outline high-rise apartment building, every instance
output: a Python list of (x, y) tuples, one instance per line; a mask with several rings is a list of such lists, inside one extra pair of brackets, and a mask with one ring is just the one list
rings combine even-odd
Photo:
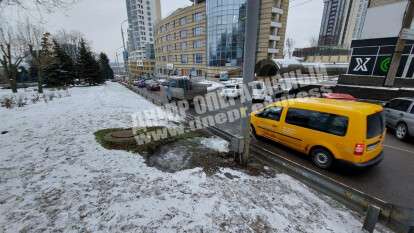
[(126, 3), (129, 27), (128, 28), (128, 44), (129, 58), (132, 62), (140, 60), (147, 59), (147, 47), (154, 44), (154, 34), (155, 24), (161, 19), (160, 0), (126, 0)]
[(398, 2), (401, 2), (405, 0), (370, 0), (369, 7), (374, 7), (384, 5), (390, 4)]
[(319, 37), (319, 46), (336, 46), (340, 45), (340, 40), (342, 32), (346, 19), (350, 2), (350, 0), (324, 0), (324, 7), (321, 26)]
[[(183, 75), (189, 74), (214, 76), (223, 71), (240, 71), (243, 63), (246, 19), (246, 0), (194, 0), (193, 5), (176, 11), (159, 23), (156, 32), (156, 55), (157, 71), (164, 73), (171, 72)], [(258, 36), (257, 61), (268, 58), (283, 58), (283, 51), (289, 0), (261, 0), (261, 7)]]
[(349, 48), (353, 39), (358, 39), (361, 35), (362, 29), (370, 0), (324, 0), (324, 8), (320, 32), (319, 39), (319, 46), (329, 46)]
[(340, 36), (340, 46), (346, 48), (350, 48), (352, 40), (361, 38), (362, 31), (370, 0), (353, 0), (351, 2), (344, 26), (342, 32)]

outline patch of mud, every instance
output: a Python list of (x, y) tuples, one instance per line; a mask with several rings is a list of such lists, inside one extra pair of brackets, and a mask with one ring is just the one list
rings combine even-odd
[[(233, 156), (229, 151), (229, 143), (224, 140), (217, 137), (195, 137), (180, 140), (161, 147), (152, 154), (147, 154), (146, 158), (148, 166), (155, 167), (161, 171), (173, 173), (179, 171), (201, 167), (207, 175), (212, 175), (219, 171), (220, 168), (230, 168), (242, 171), (250, 175), (257, 176), (273, 177), (277, 172), (272, 170), (260, 163), (251, 161), (247, 167), (240, 166), (235, 160)], [(230, 179), (237, 179), (238, 177), (224, 175)]]
[[(108, 149), (119, 150), (124, 150), (141, 155), (146, 160), (146, 164), (151, 167), (154, 167), (164, 172), (172, 173), (188, 169), (200, 167), (208, 175), (213, 175), (221, 168), (230, 168), (245, 171), (248, 175), (259, 176), (274, 176), (274, 172), (265, 168), (262, 164), (252, 162), (246, 167), (239, 165), (230, 151), (228, 142), (203, 130), (185, 133), (185, 134), (143, 144), (138, 144), (135, 139), (132, 129), (105, 129), (95, 132), (96, 140), (104, 147)], [(138, 129), (149, 131), (163, 130), (165, 127), (152, 127), (154, 128)], [(226, 177), (232, 179), (238, 177)]]

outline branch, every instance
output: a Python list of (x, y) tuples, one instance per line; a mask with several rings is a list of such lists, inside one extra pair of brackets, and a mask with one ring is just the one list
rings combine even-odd
[(24, 58), (25, 57), (20, 57), (16, 60), (15, 65), (17, 68), (23, 60)]
[(2, 44), (0, 44), (1, 52), (2, 50), (3, 55), (7, 57), (8, 54), (7, 53), (5, 50), (4, 45)]

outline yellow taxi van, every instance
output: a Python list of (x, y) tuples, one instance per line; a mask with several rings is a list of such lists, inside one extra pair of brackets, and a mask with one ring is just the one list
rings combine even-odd
[(335, 161), (341, 161), (357, 167), (367, 167), (374, 166), (383, 160), (383, 144), (386, 132), (385, 119), (382, 106), (366, 103), (352, 101), (317, 98), (300, 98), (277, 102), (273, 103), (258, 111), (252, 113), (250, 117), (251, 129), (251, 135), (256, 136), (265, 137), (298, 151), (310, 155), (314, 164), (323, 169), (327, 169), (331, 167)]

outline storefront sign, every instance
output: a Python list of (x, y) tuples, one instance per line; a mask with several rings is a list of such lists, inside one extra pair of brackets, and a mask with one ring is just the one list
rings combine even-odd
[[(392, 60), (393, 55), (395, 51), (395, 45), (398, 38), (379, 38), (381, 39), (357, 40), (353, 41), (351, 46), (352, 50), (352, 54), (348, 71), (348, 74), (374, 76), (387, 76)], [(414, 61), (408, 58), (413, 55), (414, 51), (413, 41), (407, 41), (407, 44), (404, 49), (399, 68), (397, 73), (397, 77), (409, 78), (413, 77), (414, 67)]]

